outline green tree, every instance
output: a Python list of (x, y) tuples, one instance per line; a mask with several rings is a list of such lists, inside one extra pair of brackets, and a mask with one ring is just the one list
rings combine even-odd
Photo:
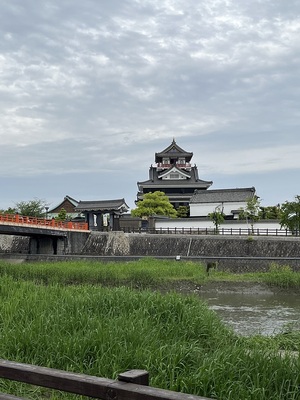
[(218, 235), (219, 231), (219, 227), (222, 222), (224, 222), (224, 215), (223, 211), (218, 208), (216, 208), (214, 212), (208, 214), (209, 217), (213, 222), (215, 226), (216, 232)]
[(55, 216), (55, 220), (60, 221), (66, 221), (67, 219), (67, 213), (65, 209), (63, 208), (62, 207), (58, 214), (56, 218)]
[(27, 201), (23, 201), (16, 203), (16, 211), (20, 214), (26, 216), (39, 217), (43, 217), (45, 214), (45, 207), (47, 206), (47, 202), (45, 200), (37, 199), (32, 199), (34, 200)]
[(5, 210), (0, 210), (0, 213), (3, 214), (15, 214), (17, 213), (17, 209), (15, 208), (10, 207)]
[(139, 217), (147, 216), (160, 215), (168, 216), (173, 218), (177, 218), (177, 213), (174, 207), (170, 202), (168, 197), (166, 196), (164, 192), (159, 191), (151, 192), (145, 194), (143, 200), (137, 201), (137, 208), (131, 210), (131, 215)]
[(286, 201), (286, 202), (282, 204), (281, 209), (280, 226), (289, 229), (294, 235), (294, 233), (299, 234), (300, 230), (300, 195), (296, 195), (298, 196), (295, 196), (295, 201), (291, 202)]
[(259, 197), (255, 196), (252, 196), (254, 197), (248, 199), (246, 207), (240, 209), (239, 219), (243, 219), (250, 222), (252, 233), (254, 230), (254, 222), (259, 220), (260, 218), (260, 202)]
[(187, 206), (179, 206), (177, 210), (177, 214), (178, 218), (187, 218), (189, 215), (189, 207)]
[(278, 205), (272, 206), (260, 207), (259, 215), (260, 219), (280, 219), (281, 217), (281, 209), (279, 203)]

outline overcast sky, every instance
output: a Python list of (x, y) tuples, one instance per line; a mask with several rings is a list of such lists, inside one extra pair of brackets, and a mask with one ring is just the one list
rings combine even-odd
[(296, 0), (86, 0), (0, 0), (0, 194), (0, 208), (14, 206), (16, 202), (37, 198), (45, 200), (54, 208), (67, 194), (78, 200), (98, 200), (124, 198), (129, 206), (133, 207), (137, 192), (137, 181), (146, 180), (156, 153), (169, 146), (174, 137), (179, 146), (194, 153), (192, 161), (197, 165), (200, 179), (213, 181), (212, 189), (254, 186), (264, 205), (273, 205), (294, 200), (294, 195), (300, 195), (300, 3)]

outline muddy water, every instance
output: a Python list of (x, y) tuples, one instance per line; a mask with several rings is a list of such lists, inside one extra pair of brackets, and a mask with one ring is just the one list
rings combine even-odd
[(216, 288), (212, 290), (198, 291), (199, 295), (208, 303), (209, 307), (217, 313), (225, 323), (232, 327), (237, 333), (247, 336), (258, 334), (270, 336), (288, 330), (290, 325), (300, 330), (300, 293), (275, 292), (262, 286), (253, 286), (252, 287)]

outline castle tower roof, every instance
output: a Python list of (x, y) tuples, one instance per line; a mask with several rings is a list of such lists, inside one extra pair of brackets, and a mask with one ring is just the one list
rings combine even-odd
[(174, 138), (171, 144), (166, 148), (160, 152), (155, 153), (155, 162), (161, 162), (162, 158), (168, 157), (171, 158), (176, 158), (183, 157), (185, 158), (187, 162), (189, 162), (193, 156), (193, 152), (188, 152), (181, 148), (176, 142)]

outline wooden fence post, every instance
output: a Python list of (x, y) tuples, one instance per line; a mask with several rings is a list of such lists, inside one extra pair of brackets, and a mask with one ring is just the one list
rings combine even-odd
[(142, 385), (149, 386), (149, 375), (148, 371), (142, 370), (138, 370), (134, 369), (136, 370), (130, 370), (125, 372), (118, 375), (118, 380), (123, 382), (127, 382)]

